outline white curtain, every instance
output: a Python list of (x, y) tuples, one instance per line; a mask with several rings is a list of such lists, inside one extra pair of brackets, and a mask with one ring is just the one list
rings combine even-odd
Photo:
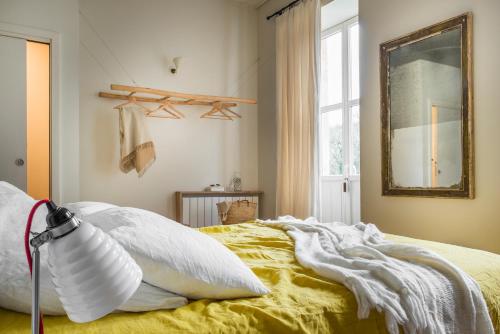
[(318, 212), (318, 204), (317, 195), (319, 191), (317, 179), (317, 138), (319, 93), (320, 19), (320, 0), (304, 0), (276, 18), (277, 106), (277, 167), (277, 215), (289, 214), (299, 218), (305, 218)]

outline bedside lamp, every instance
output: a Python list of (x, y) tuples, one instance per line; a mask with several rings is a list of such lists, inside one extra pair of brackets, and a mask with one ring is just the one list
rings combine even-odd
[[(120, 244), (99, 229), (74, 217), (73, 213), (62, 207), (57, 207), (52, 201), (43, 200), (36, 203), (30, 212), (25, 233), (25, 249), (32, 278), (32, 333), (43, 333), (43, 322), (40, 314), (39, 303), (40, 271), (40, 258), (39, 247), (48, 242), (48, 254), (49, 270), (57, 293), (70, 320), (77, 322), (89, 322), (107, 315), (124, 303), (132, 296), (139, 286), (142, 279), (142, 270)], [(31, 233), (35, 236), (29, 241), (33, 216), (41, 204), (46, 204), (48, 209), (47, 222), (47, 229), (40, 233)], [(29, 244), (33, 247), (33, 258), (31, 254)]]

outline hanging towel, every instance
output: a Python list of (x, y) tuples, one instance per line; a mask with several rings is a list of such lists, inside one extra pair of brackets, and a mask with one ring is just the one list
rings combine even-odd
[(145, 121), (145, 117), (144, 113), (139, 106), (132, 105), (128, 105), (119, 109), (120, 144), (120, 170), (126, 174), (135, 168), (140, 178), (156, 159), (154, 145), (149, 134)]

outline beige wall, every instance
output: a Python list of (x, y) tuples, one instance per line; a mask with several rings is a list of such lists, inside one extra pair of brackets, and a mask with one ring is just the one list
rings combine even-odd
[[(500, 21), (497, 16), (500, 11), (500, 2), (496, 0), (444, 0), (440, 1), (428, 0), (411, 1), (389, 0), (359, 0), (360, 39), (361, 114), (361, 205), (363, 221), (377, 224), (382, 231), (386, 232), (473, 247), (500, 253), (500, 151), (498, 147), (500, 140), (500, 133), (498, 129), (500, 122), (500, 95), (497, 90), (500, 85), (500, 45), (497, 40), (500, 33)], [(476, 172), (476, 200), (391, 197), (381, 197), (380, 129), (379, 44), (399, 36), (463, 13), (471, 10), (473, 14), (474, 93)]]
[(258, 88), (258, 96), (259, 100), (258, 109), (259, 116), (258, 121), (258, 143), (259, 165), (259, 186), (264, 192), (263, 215), (267, 218), (275, 217), (276, 213), (276, 175), (277, 171), (276, 130), (276, 84), (275, 23), (274, 19), (268, 20), (265, 18), (288, 4), (289, 0), (268, 0), (259, 8), (258, 23), (258, 51), (259, 55)]
[[(209, 184), (218, 183), (228, 185), (234, 172), (240, 172), (245, 190), (258, 188), (257, 121), (257, 105), (243, 105), (237, 108), (244, 118), (233, 122), (198, 118), (207, 107), (179, 107), (188, 117), (182, 120), (146, 119), (155, 144), (157, 160), (141, 179), (136, 173), (122, 174), (119, 169), (118, 113), (113, 107), (121, 102), (96, 97), (98, 91), (109, 89), (110, 83), (131, 84), (134, 78), (136, 85), (190, 93), (237, 96), (257, 99), (257, 9), (232, 0), (149, 0), (145, 1), (127, 0), (80, 0), (80, 162), (81, 200), (102, 201), (148, 209), (174, 218), (174, 192), (180, 190), (201, 190)], [(167, 57), (183, 56), (177, 75), (169, 73)]]
[(26, 49), (27, 69), (27, 182), (27, 193), (35, 199), (49, 198), (50, 194), (50, 47), (48, 44), (32, 42), (27, 42)]

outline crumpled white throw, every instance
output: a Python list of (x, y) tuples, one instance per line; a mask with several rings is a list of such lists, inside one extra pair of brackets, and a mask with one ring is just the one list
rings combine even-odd
[(456, 266), (435, 253), (413, 245), (393, 243), (384, 239), (384, 235), (372, 224), (359, 223), (354, 225), (348, 225), (341, 223), (320, 223), (313, 217), (303, 221), (290, 216), (279, 217), (277, 221), (260, 221), (266, 224), (277, 225), (286, 231), (295, 241), (295, 255), (301, 265), (311, 269), (322, 276), (343, 284), (354, 294), (358, 304), (358, 319), (368, 318), (371, 309), (385, 313), (386, 326), (390, 334), (400, 333), (397, 325), (401, 325), (405, 333), (453, 333), (488, 334), (494, 331), (487, 307), (479, 287), (471, 277)]

